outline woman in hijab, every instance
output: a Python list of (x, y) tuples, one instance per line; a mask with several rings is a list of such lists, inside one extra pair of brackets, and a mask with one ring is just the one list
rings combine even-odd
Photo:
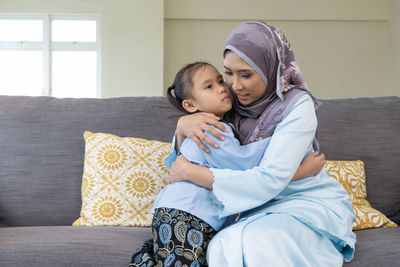
[[(236, 215), (236, 221), (217, 234), (209, 244), (207, 255), (208, 266), (341, 266), (344, 261), (348, 262), (353, 258), (356, 238), (352, 230), (352, 225), (355, 218), (348, 195), (339, 183), (324, 169), (317, 175), (290, 183), (292, 177), (302, 161), (306, 156), (318, 149), (318, 143), (315, 137), (317, 126), (316, 110), (320, 104), (310, 93), (296, 62), (289, 42), (281, 31), (275, 27), (261, 22), (251, 21), (238, 25), (227, 39), (224, 51), (225, 80), (232, 90), (234, 97), (234, 109), (225, 119), (233, 123), (243, 145), (262, 139), (270, 138), (270, 142), (258, 167), (242, 171), (236, 170), (207, 168), (192, 164), (180, 155), (172, 166), (170, 173), (172, 182), (185, 180), (212, 189), (212, 195), (219, 208), (219, 217)], [(177, 127), (177, 144), (185, 136), (189, 137), (205, 149), (203, 142), (214, 144), (203, 134), (204, 130), (219, 136), (208, 123), (222, 129), (221, 125), (210, 114), (195, 114), (185, 116), (179, 120)]]

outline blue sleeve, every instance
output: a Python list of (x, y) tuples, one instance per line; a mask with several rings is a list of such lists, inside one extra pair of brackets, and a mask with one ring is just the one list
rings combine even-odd
[(235, 138), (231, 127), (223, 122), (228, 131), (227, 133), (223, 132), (216, 128), (224, 137), (223, 141), (206, 132), (205, 133), (209, 138), (219, 145), (219, 147), (215, 148), (205, 144), (209, 148), (210, 152), (203, 152), (192, 139), (186, 138), (181, 146), (181, 154), (189, 161), (198, 165), (212, 168), (240, 170), (248, 169), (256, 166), (258, 166), (270, 139), (266, 139), (246, 145), (240, 145), (239, 140)]
[(223, 169), (242, 170), (248, 169), (253, 167), (258, 166), (268, 145), (270, 138), (265, 139), (245, 145), (241, 145), (238, 139), (237, 140), (232, 132), (228, 133), (222, 133), (225, 139), (222, 141), (216, 138), (210, 134), (206, 132), (205, 134), (211, 139), (219, 145), (219, 147), (215, 148), (207, 145), (210, 150), (210, 153), (204, 153), (204, 157), (207, 163), (213, 168)]
[(253, 168), (245, 170), (219, 169), (211, 168), (214, 178), (213, 188), (212, 193), (219, 207), (219, 216), (227, 216), (245, 211), (259, 206), (267, 202), (277, 196), (280, 192), (286, 188), (297, 170), (301, 162), (311, 148), (317, 125), (317, 121), (313, 101), (309, 95), (305, 95), (294, 105), (286, 118), (278, 124), (275, 130), (267, 148), (259, 165)]
[(197, 144), (191, 139), (189, 138), (185, 138), (181, 145), (179, 154), (182, 154), (186, 159), (192, 163), (210, 168), (211, 167), (207, 162), (204, 157), (205, 152), (201, 150)]
[(219, 145), (219, 148), (215, 148), (208, 145), (209, 144), (203, 143), (211, 150), (208, 153), (202, 150), (193, 140), (189, 138), (185, 138), (180, 148), (180, 152), (177, 154), (182, 154), (187, 160), (193, 163), (198, 165), (203, 166), (210, 168), (212, 167), (217, 168), (222, 168), (218, 164), (217, 158), (220, 158), (221, 155), (220, 150), (221, 147), (225, 147), (228, 142), (230, 146), (233, 144), (235, 139), (231, 127), (225, 123), (221, 122), (227, 129), (229, 131), (226, 133), (216, 128), (214, 128), (218, 131), (224, 136), (225, 140), (223, 142), (207, 132), (204, 133), (212, 140)]
[(177, 157), (177, 153), (175, 149), (175, 139), (176, 139), (175, 135), (174, 135), (171, 146), (172, 148), (172, 152), (166, 157), (164, 161), (166, 169), (169, 171), (173, 163), (176, 159)]
[[(176, 137), (174, 136), (172, 141), (172, 145), (173, 151), (166, 157), (165, 162), (166, 168), (169, 170), (172, 166), (173, 162), (175, 161), (178, 156), (182, 154), (186, 159), (192, 163), (202, 166), (210, 168), (213, 167), (217, 167), (219, 166), (215, 166), (209, 165), (205, 157), (205, 152), (199, 148), (199, 147), (193, 140), (189, 138), (185, 138), (181, 144), (179, 152), (176, 152), (175, 144), (176, 140)], [(207, 146), (210, 148), (208, 145)]]

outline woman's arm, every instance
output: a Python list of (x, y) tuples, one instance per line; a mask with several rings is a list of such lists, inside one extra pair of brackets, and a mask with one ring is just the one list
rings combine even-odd
[(315, 134), (317, 122), (312, 99), (307, 95), (299, 100), (285, 119), (277, 125), (268, 147), (266, 150), (259, 166), (246, 170), (242, 171), (226, 169), (210, 169), (199, 167), (193, 168), (187, 163), (183, 164), (182, 174), (183, 178), (213, 189), (213, 193), (220, 206), (220, 216), (225, 216), (245, 211), (254, 208), (263, 204), (277, 196), (284, 189), (285, 189), (295, 174), (306, 154), (312, 152), (312, 143)]
[[(180, 155), (173, 164), (170, 174), (171, 182), (185, 181), (190, 181), (204, 187), (211, 189), (214, 182), (214, 178), (212, 173), (209, 168), (190, 163), (184, 156)], [(309, 155), (306, 158), (297, 170), (291, 181), (301, 180), (302, 179), (319, 173), (323, 167), (325, 163), (325, 158), (324, 154), (320, 154), (320, 156), (318, 152), (314, 152)]]
[[(218, 147), (218, 144), (209, 139), (204, 133), (206, 131), (220, 140), (224, 140), (222, 135), (212, 127), (210, 125), (214, 126), (222, 131), (226, 132), (225, 127), (219, 122), (220, 118), (214, 114), (210, 113), (202, 112), (183, 116), (178, 120), (176, 130), (176, 137), (175, 150), (179, 151), (178, 150), (186, 136), (191, 139), (204, 151), (209, 153), (209, 149), (203, 144), (203, 142), (213, 147)], [(286, 88), (282, 88), (282, 92), (286, 92), (289, 90)]]
[[(181, 154), (184, 156), (176, 163), (172, 173), (171, 180), (173, 182), (184, 180), (191, 180), (191, 177), (197, 177), (191, 182), (196, 182), (205, 187), (211, 188), (213, 181), (212, 173), (206, 169), (199, 168), (192, 166), (189, 162), (209, 168), (241, 170), (249, 169), (258, 166), (271, 138), (267, 138), (262, 140), (245, 145), (241, 145), (234, 135), (229, 125), (222, 123), (228, 131), (228, 133), (220, 132), (225, 138), (224, 142), (219, 140), (207, 132), (204, 133), (212, 140), (220, 146), (217, 149), (207, 145), (210, 151), (209, 153), (204, 152), (196, 145), (194, 141), (189, 138), (185, 139), (181, 146)], [(325, 158), (323, 154), (319, 155), (317, 151), (307, 156), (297, 170), (292, 181), (298, 180), (315, 175), (321, 171), (325, 163)], [(199, 177), (206, 177), (204, 181)], [(179, 168), (179, 172), (174, 170)], [(168, 168), (171, 168), (170, 163)]]
[(214, 114), (210, 113), (200, 112), (202, 113), (197, 113), (183, 116), (178, 120), (176, 130), (176, 147), (179, 148), (186, 136), (191, 139), (205, 152), (209, 152), (209, 150), (202, 142), (202, 141), (209, 145), (213, 147), (218, 147), (218, 144), (214, 142), (205, 135), (204, 130), (221, 140), (224, 140), (222, 134), (212, 127), (210, 125), (214, 126), (222, 131), (226, 132), (225, 127), (219, 122), (220, 118)]
[(170, 172), (170, 178), (171, 182), (190, 181), (196, 184), (204, 187), (212, 190), (212, 185), (214, 182), (214, 178), (212, 173), (209, 168), (200, 166), (189, 162), (183, 155), (180, 155), (172, 165)]

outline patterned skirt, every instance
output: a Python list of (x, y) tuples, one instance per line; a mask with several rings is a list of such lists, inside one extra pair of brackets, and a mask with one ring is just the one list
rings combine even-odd
[(160, 266), (183, 267), (207, 266), (206, 257), (206, 251), (208, 243), (217, 232), (208, 224), (202, 220), (186, 212), (180, 210), (165, 208), (159, 208), (155, 210), (152, 223), (153, 238), (144, 242), (143, 245), (136, 250), (133, 255), (129, 266), (142, 267)]

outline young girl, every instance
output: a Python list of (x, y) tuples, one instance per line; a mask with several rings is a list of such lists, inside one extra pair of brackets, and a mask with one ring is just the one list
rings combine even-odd
[[(170, 184), (160, 192), (153, 206), (153, 240), (148, 240), (134, 253), (130, 266), (185, 266), (206, 266), (205, 251), (210, 240), (222, 227), (227, 217), (218, 217), (218, 207), (208, 189), (190, 182), (183, 181)], [(196, 62), (187, 65), (177, 73), (173, 85), (168, 88), (167, 96), (171, 103), (179, 109), (188, 113), (194, 113), (199, 111), (213, 113), (221, 119), (223, 125), (227, 128), (227, 132), (220, 131), (224, 137), (224, 141), (220, 141), (208, 133), (205, 134), (219, 144), (219, 149), (208, 146), (210, 153), (203, 152), (191, 139), (186, 138), (180, 146), (180, 152), (187, 160), (198, 165), (213, 168), (226, 168), (238, 170), (248, 169), (259, 165), (270, 139), (268, 138), (242, 146), (236, 138), (232, 126), (222, 121), (224, 116), (232, 107), (232, 95), (221, 74), (210, 64), (203, 62)], [(319, 173), (325, 161), (324, 156), (314, 153), (305, 159), (294, 176), (293, 181)], [(167, 168), (175, 158), (170, 156), (166, 161)]]

